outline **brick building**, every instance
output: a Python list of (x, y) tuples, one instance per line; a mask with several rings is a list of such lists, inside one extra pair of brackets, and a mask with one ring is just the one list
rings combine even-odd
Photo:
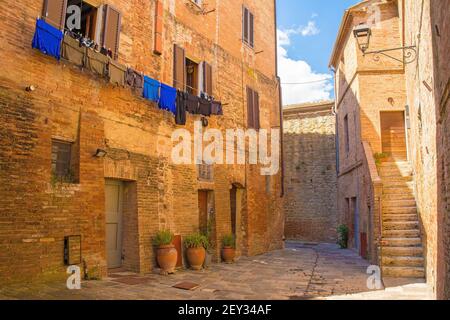
[(333, 112), (334, 102), (329, 100), (323, 102), (286, 106), (283, 110), (284, 149), (285, 169), (285, 186), (284, 213), (286, 217), (285, 234), (287, 239), (295, 239), (305, 241), (334, 243), (336, 239), (337, 216), (336, 211), (337, 201), (336, 197), (337, 193), (335, 127), (335, 116)]
[[(338, 145), (338, 209), (340, 220), (350, 227), (351, 245), (370, 258), (373, 263), (381, 263), (384, 276), (425, 277), (432, 286), (438, 298), (448, 297), (449, 241), (447, 192), (448, 186), (448, 149), (446, 123), (446, 107), (448, 103), (449, 62), (448, 17), (449, 1), (382, 1), (371, 0), (362, 2), (346, 10), (335, 45), (330, 64), (334, 68), (336, 76), (336, 102)], [(384, 49), (395, 49), (391, 51), (377, 52)], [(370, 37), (367, 43), (367, 26)]]
[[(67, 236), (82, 236), (67, 238), (72, 249), (81, 250), (81, 263), (95, 276), (104, 276), (108, 268), (119, 267), (142, 273), (150, 272), (154, 266), (152, 238), (158, 230), (169, 229), (181, 237), (210, 225), (217, 258), (221, 236), (232, 231), (236, 232), (239, 255), (254, 255), (282, 247), (283, 223), (281, 196), (281, 173), (267, 177), (260, 175), (260, 165), (175, 165), (171, 160), (172, 145), (171, 136), (175, 129), (184, 128), (193, 133), (194, 125), (202, 116), (188, 114), (185, 127), (176, 125), (173, 115), (125, 87), (113, 85), (104, 77), (64, 59), (58, 61), (31, 47), (37, 17), (41, 16), (50, 25), (63, 30), (72, 5), (80, 5), (80, 1), (64, 0), (8, 0), (0, 2), (2, 47), (0, 57), (3, 62), (0, 77), (0, 282), (6, 282), (65, 277), (64, 243)], [(81, 32), (110, 51), (109, 65), (131, 68), (165, 84), (190, 91), (194, 95), (204, 91), (223, 103), (223, 115), (209, 117), (209, 128), (280, 128), (279, 82), (276, 67), (276, 41), (275, 0), (220, 1), (167, 0), (163, 1), (82, 0)], [(61, 172), (70, 173), (70, 179), (62, 178)]]

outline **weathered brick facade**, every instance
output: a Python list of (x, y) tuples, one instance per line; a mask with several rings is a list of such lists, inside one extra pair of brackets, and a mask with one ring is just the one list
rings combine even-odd
[[(386, 193), (394, 187), (383, 182), (383, 166), (375, 166), (374, 154), (382, 152), (382, 136), (380, 121), (380, 110), (405, 111), (406, 143), (408, 160), (412, 168), (412, 177), (405, 176), (398, 178), (405, 180), (412, 189), (417, 207), (426, 278), (438, 298), (449, 298), (449, 256), (448, 163), (448, 119), (449, 65), (449, 23), (448, 15), (449, 1), (374, 1), (361, 2), (347, 11), (331, 63), (336, 68), (338, 128), (340, 146), (339, 150), (340, 174), (338, 181), (338, 195), (339, 211), (342, 215), (348, 191), (355, 186), (365, 195), (360, 201), (360, 221), (367, 213), (372, 223), (369, 242), (373, 259), (379, 255), (376, 241), (380, 236), (379, 220), (385, 219)], [(383, 56), (369, 55), (363, 56), (356, 43), (352, 29), (361, 22), (368, 22), (373, 16), (373, 6), (380, 9), (381, 24), (373, 25), (369, 51), (415, 45), (416, 52), (402, 62), (402, 49), (388, 53), (399, 61)], [(342, 117), (350, 111), (357, 114), (355, 124), (350, 124), (350, 150), (356, 150), (346, 156), (343, 148), (344, 130)], [(396, 199), (405, 199), (405, 195), (398, 194)], [(397, 174), (405, 168), (398, 165)], [(409, 262), (420, 261), (418, 256)], [(364, 211), (367, 202), (369, 209)], [(391, 166), (390, 176), (394, 173)]]
[(418, 49), (418, 59), (406, 67), (406, 85), (408, 99), (407, 103), (410, 109), (411, 126), (409, 143), (416, 176), (416, 191), (427, 256), (427, 278), (434, 288), (438, 298), (449, 298), (450, 284), (449, 274), (450, 266), (450, 248), (449, 207), (448, 203), (449, 195), (449, 138), (448, 134), (449, 120), (448, 114), (450, 73), (449, 63), (450, 59), (450, 29), (448, 9), (450, 5), (450, 1), (404, 1), (403, 6), (404, 13), (405, 43), (409, 45), (416, 45)]
[[(1, 21), (0, 36), (2, 43), (0, 58), (3, 62), (0, 77), (0, 281), (45, 280), (52, 277), (64, 277), (63, 242), (65, 236), (82, 235), (82, 257), (91, 272), (104, 276), (107, 269), (105, 241), (105, 178), (123, 181), (123, 268), (142, 273), (150, 272), (154, 265), (152, 238), (158, 230), (167, 228), (182, 236), (199, 230), (198, 190), (214, 191), (214, 241), (218, 243), (224, 234), (231, 232), (230, 191), (233, 185), (238, 186), (242, 193), (237, 230), (239, 252), (245, 255), (254, 255), (282, 247), (283, 221), (280, 174), (267, 178), (261, 175), (259, 165), (215, 165), (213, 182), (199, 182), (196, 165), (174, 165), (171, 161), (172, 142), (171, 135), (176, 126), (172, 115), (134, 94), (129, 89), (114, 87), (104, 80), (63, 60), (59, 62), (31, 48), (36, 18), (42, 14), (43, 1), (6, 0), (0, 3)], [(250, 86), (259, 92), (261, 129), (280, 128), (279, 83), (276, 73), (275, 4), (272, 0), (221, 1), (217, 0), (204, 1), (204, 15), (188, 0), (164, 0), (161, 56), (154, 53), (155, 1), (108, 0), (122, 15), (118, 61), (167, 84), (173, 83), (173, 43), (185, 48), (187, 58), (197, 61), (207, 61), (213, 68), (213, 95), (224, 103), (224, 115), (209, 118), (209, 128), (246, 128), (247, 116), (245, 87)], [(77, 156), (79, 183), (51, 183), (51, 145), (54, 138), (74, 143)], [(251, 9), (255, 17), (255, 50), (242, 43), (242, 4)], [(200, 116), (188, 115), (186, 129), (193, 133), (194, 121), (199, 121)], [(106, 158), (92, 157), (98, 148), (108, 151)], [(101, 5), (106, 1), (90, 0), (91, 5)], [(30, 85), (36, 86), (36, 91), (28, 92), (24, 89)]]
[[(338, 197), (337, 195), (339, 224), (347, 224), (350, 228), (350, 246), (358, 249), (374, 263), (378, 263), (377, 240), (380, 236), (379, 227), (379, 196), (376, 192), (379, 177), (373, 158), (373, 154), (382, 152), (380, 136), (380, 111), (405, 111), (405, 96), (402, 63), (391, 59), (383, 58), (377, 60), (369, 56), (364, 57), (353, 34), (353, 27), (367, 21), (371, 14), (363, 3), (348, 10), (345, 14), (332, 57), (331, 64), (335, 69), (336, 77), (336, 114), (338, 142)], [(400, 20), (395, 4), (388, 2), (379, 5), (380, 27), (372, 30), (370, 46), (374, 48), (384, 48), (397, 47), (401, 45)], [(395, 58), (400, 54), (393, 52)]]
[(285, 172), (285, 187), (284, 212), (286, 217), (285, 234), (287, 239), (295, 239), (305, 241), (334, 243), (336, 239), (337, 215), (336, 216), (337, 198), (335, 130), (335, 116), (333, 112), (334, 102), (325, 102), (286, 106), (283, 110), (284, 146)]

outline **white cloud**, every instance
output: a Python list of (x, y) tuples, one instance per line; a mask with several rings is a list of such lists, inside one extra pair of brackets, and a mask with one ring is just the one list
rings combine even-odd
[(315, 21), (309, 21), (307, 25), (308, 26), (302, 27), (299, 30), (299, 31), (302, 36), (309, 36), (316, 35), (320, 33), (320, 31), (317, 27)]
[[(290, 59), (286, 47), (291, 45), (290, 35), (292, 34), (292, 30), (277, 30), (278, 40), (278, 63), (280, 79), (283, 84), (282, 88), (283, 92), (283, 104), (287, 105), (306, 102), (310, 102), (322, 100), (327, 100), (331, 98), (331, 91), (333, 90), (332, 77), (330, 74), (323, 74), (314, 72), (311, 67), (306, 61)], [(303, 84), (306, 82), (312, 82), (314, 83)], [(327, 81), (317, 82), (324, 79)]]

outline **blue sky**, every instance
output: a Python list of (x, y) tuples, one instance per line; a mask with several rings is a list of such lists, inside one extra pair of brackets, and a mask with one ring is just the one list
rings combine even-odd
[[(311, 101), (323, 100), (333, 98), (333, 85), (332, 74), (328, 68), (329, 59), (341, 20), (345, 9), (359, 2), (359, 0), (277, 0), (279, 51), (279, 71), (283, 84), (283, 100), (285, 105)], [(314, 81), (310, 84), (295, 84)], [(319, 82), (324, 79), (329, 81)]]

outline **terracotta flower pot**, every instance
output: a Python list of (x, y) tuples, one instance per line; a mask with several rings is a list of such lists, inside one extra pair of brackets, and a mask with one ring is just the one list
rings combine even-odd
[(206, 256), (206, 252), (205, 248), (201, 247), (197, 248), (188, 248), (186, 253), (189, 264), (193, 270), (201, 270), (205, 261)]
[(174, 273), (178, 258), (178, 253), (174, 245), (162, 245), (164, 246), (159, 246), (157, 250), (157, 260), (158, 264), (164, 273), (168, 273), (169, 274)]
[(224, 247), (222, 250), (222, 257), (224, 261), (224, 262), (229, 263), (234, 263), (234, 261), (236, 254), (236, 249), (231, 247)]

